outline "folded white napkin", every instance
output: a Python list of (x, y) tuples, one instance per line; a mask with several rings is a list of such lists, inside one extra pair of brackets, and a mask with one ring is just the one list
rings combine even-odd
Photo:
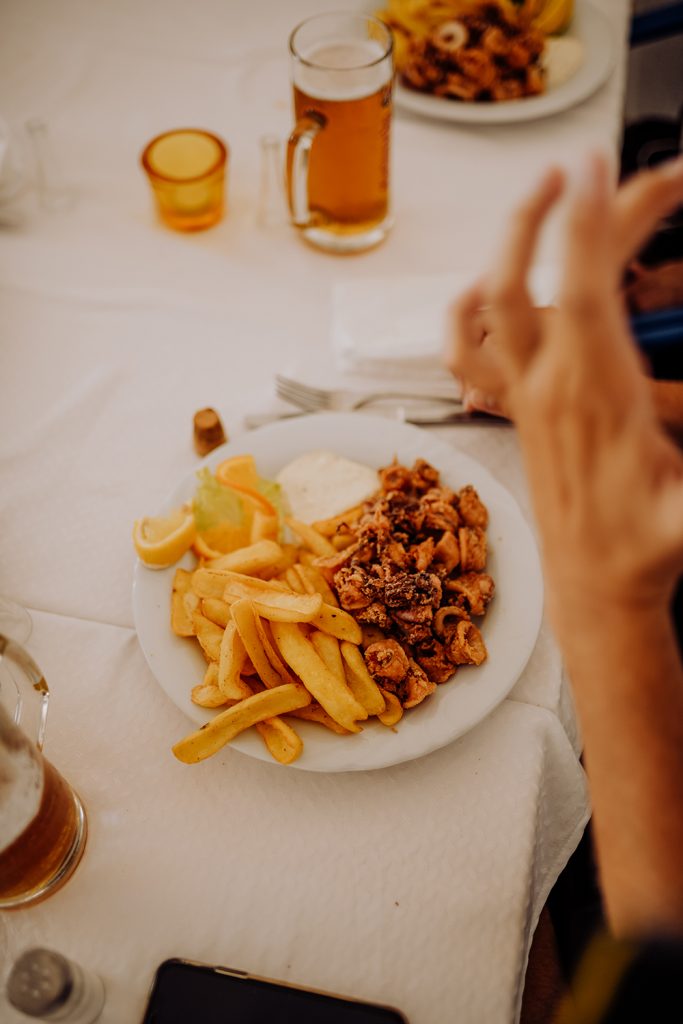
[[(450, 273), (438, 275), (416, 275), (356, 280), (339, 283), (333, 291), (333, 316), (331, 341), (337, 368), (346, 373), (410, 379), (414, 383), (433, 384), (450, 380), (442, 364), (442, 350), (447, 309), (452, 302), (473, 280), (465, 274)], [(531, 292), (537, 306), (550, 304), (555, 293), (556, 268), (549, 265), (535, 267), (531, 277)]]

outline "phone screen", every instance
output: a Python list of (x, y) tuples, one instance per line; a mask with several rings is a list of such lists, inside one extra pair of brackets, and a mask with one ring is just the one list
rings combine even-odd
[(319, 1024), (323, 1021), (327, 1024), (406, 1024), (406, 1019), (399, 1012), (385, 1007), (353, 1002), (339, 997), (314, 993), (247, 976), (223, 973), (223, 969), (176, 960), (167, 960), (158, 969), (143, 1024), (257, 1024)]

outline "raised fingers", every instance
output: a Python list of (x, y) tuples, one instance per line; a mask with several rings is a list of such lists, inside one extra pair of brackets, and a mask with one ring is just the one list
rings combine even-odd
[(566, 229), (564, 274), (561, 288), (560, 303), (568, 311), (594, 318), (605, 306), (612, 291), (616, 291), (617, 265), (614, 247), (613, 204), (609, 168), (606, 159), (598, 154), (591, 154), (585, 161), (570, 200)]
[(498, 262), (490, 278), (488, 296), (491, 308), (491, 317), (502, 359), (512, 368), (523, 367), (538, 344), (538, 326), (527, 287), (527, 280), (541, 229), (550, 210), (561, 195), (564, 185), (564, 176), (559, 169), (553, 168), (544, 175), (536, 189), (517, 210), (511, 219)]

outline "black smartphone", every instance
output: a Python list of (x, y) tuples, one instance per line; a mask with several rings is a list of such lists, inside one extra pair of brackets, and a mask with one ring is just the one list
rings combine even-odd
[(406, 1017), (395, 1009), (382, 1005), (366, 1003), (350, 998), (299, 987), (251, 975), (246, 972), (179, 959), (168, 959), (161, 964), (156, 973), (142, 1024), (275, 1024), (396, 1024), (408, 1024)]

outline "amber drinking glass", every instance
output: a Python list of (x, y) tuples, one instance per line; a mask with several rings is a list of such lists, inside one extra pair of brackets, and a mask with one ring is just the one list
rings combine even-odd
[(288, 145), (287, 180), (292, 221), (306, 240), (321, 248), (340, 253), (362, 251), (384, 240), (391, 225), (389, 194), (389, 156), (392, 107), (392, 38), (390, 30), (376, 18), (355, 14), (322, 14), (309, 19), (295, 29), (290, 39), (295, 125)]
[(221, 220), (225, 211), (225, 183), (228, 155), (226, 144), (217, 136), (207, 131), (193, 129), (179, 129), (161, 134), (150, 141), (141, 155), (141, 162), (151, 184), (160, 218), (168, 226), (176, 230), (190, 232), (209, 228)]
[(33, 659), (17, 644), (0, 634), (0, 910), (18, 909), (35, 904), (55, 892), (70, 878), (81, 859), (86, 844), (87, 826), (84, 808), (77, 794), (42, 754), (49, 695), (47, 684)]

